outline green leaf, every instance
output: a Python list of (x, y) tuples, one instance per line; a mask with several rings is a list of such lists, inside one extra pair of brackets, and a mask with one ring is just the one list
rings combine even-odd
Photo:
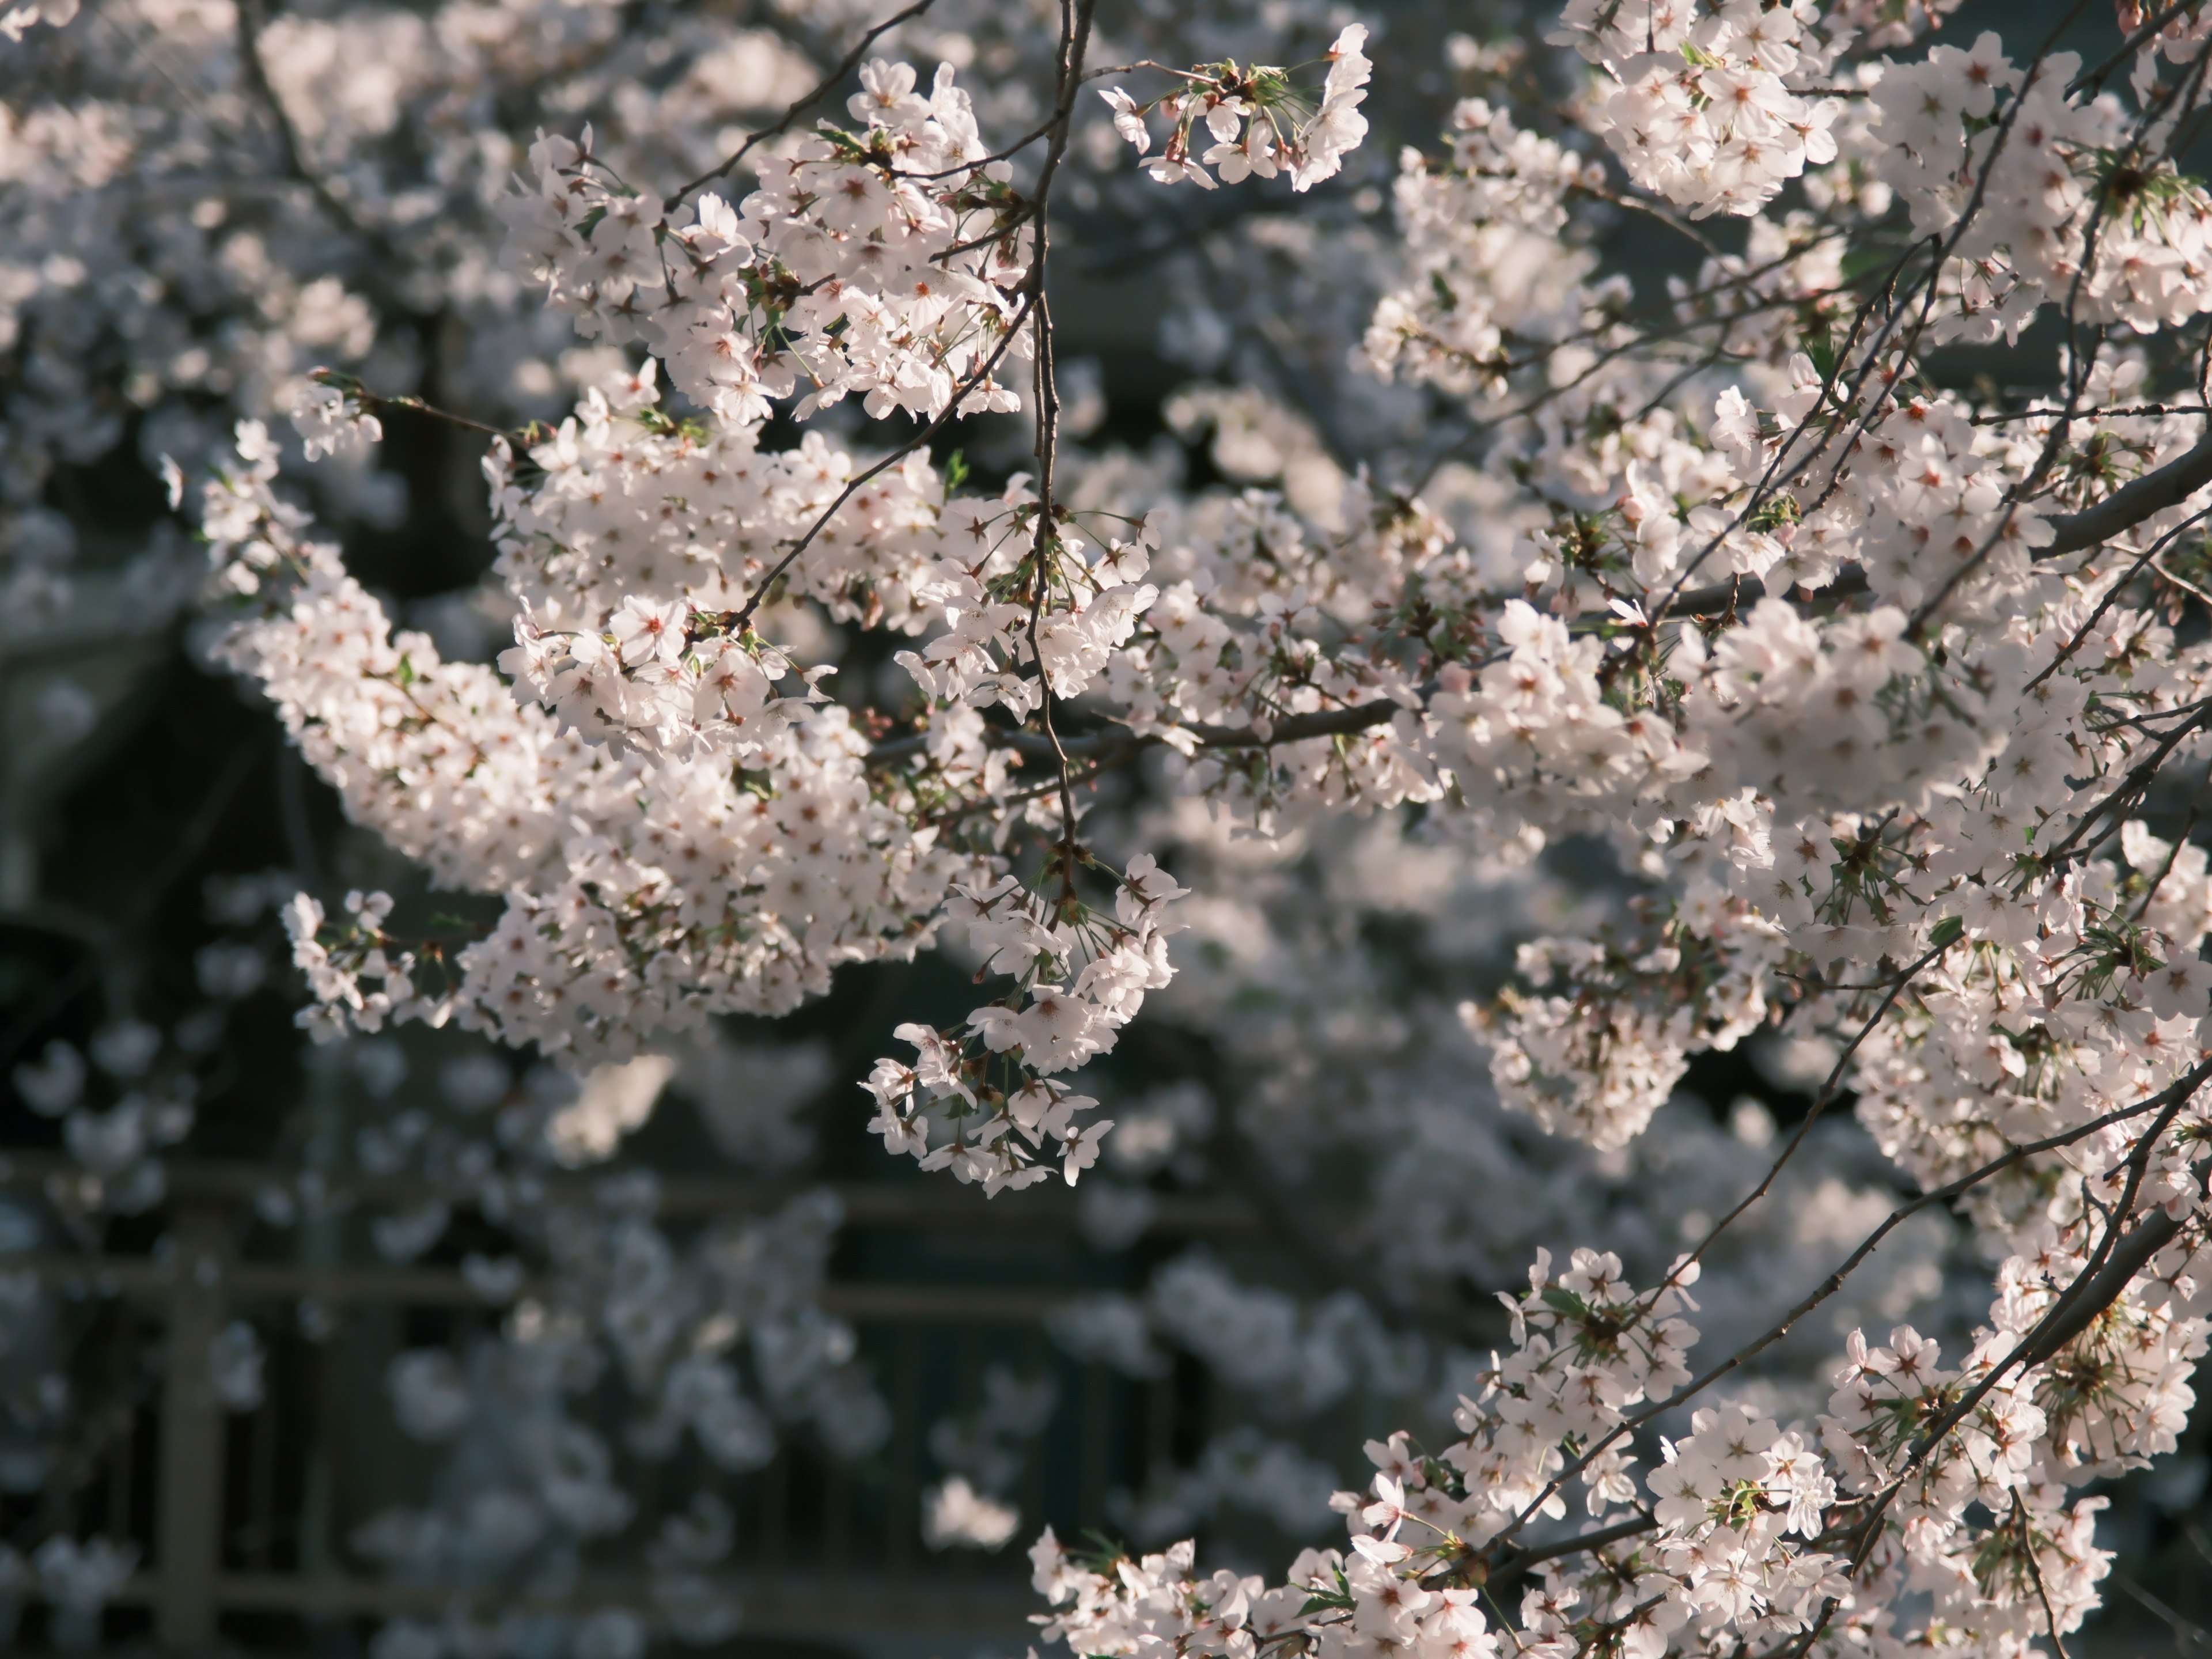
[(1543, 1302), (1556, 1311), (1571, 1317), (1580, 1319), (1588, 1317), (1589, 1311), (1587, 1304), (1581, 1297), (1556, 1286), (1547, 1286), (1540, 1294)]
[(1806, 343), (1808, 355), (1824, 383), (1832, 380), (1838, 361), (1835, 347), (1825, 327), (1819, 336), (1807, 338)]
[(956, 448), (948, 458), (945, 465), (945, 487), (948, 495), (960, 488), (970, 477), (970, 469), (965, 457), (964, 450)]
[(1091, 1571), (1103, 1574), (1110, 1573), (1115, 1563), (1128, 1557), (1129, 1553), (1126, 1544), (1092, 1527), (1085, 1529), (1080, 1545), (1067, 1551), (1068, 1558)]
[(1862, 241), (1852, 241), (1844, 250), (1840, 264), (1842, 273), (1847, 278), (1852, 278), (1884, 269), (1895, 260), (1898, 250), (1894, 246), (1870, 238)]
[(1929, 949), (1942, 950), (1958, 941), (1963, 935), (1964, 924), (1962, 919), (1957, 916), (1946, 916), (1938, 922), (1929, 936)]

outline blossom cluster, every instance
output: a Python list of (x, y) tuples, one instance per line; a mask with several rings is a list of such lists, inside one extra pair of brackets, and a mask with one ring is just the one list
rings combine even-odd
[[(1910, 211), (1916, 229), (1951, 239), (1959, 258), (1978, 265), (1980, 281), (2014, 319), (2032, 313), (2039, 303), (2063, 302), (2085, 319), (2124, 323), (2140, 334), (2183, 325), (2203, 308), (2203, 283), (2212, 266), (2212, 197), (2161, 155), (2158, 131), (2170, 118), (2171, 91), (2134, 116), (2112, 100), (2068, 95), (2082, 66), (2075, 54), (2051, 54), (2029, 78), (2005, 56), (1999, 36), (1984, 33), (1970, 51), (1937, 46), (1918, 64), (1891, 69), (1873, 88), (1884, 178)], [(1985, 204), (1975, 224), (1959, 226), (1968, 193), (1978, 193)]]
[[(1282, 68), (1224, 61), (1179, 74), (1180, 86), (1148, 104), (1139, 104), (1118, 86), (1102, 89), (1119, 134), (1142, 155), (1149, 155), (1152, 137), (1146, 118), (1158, 114), (1171, 129), (1159, 155), (1146, 161), (1146, 172), (1156, 182), (1170, 184), (1187, 179), (1206, 189), (1286, 174), (1294, 191), (1302, 192), (1340, 172), (1346, 154), (1357, 148), (1367, 131), (1367, 119), (1358, 112), (1373, 67), (1362, 51), (1369, 31), (1356, 22), (1341, 29), (1326, 55), (1328, 65), (1318, 105), (1307, 108)], [(1194, 158), (1194, 128), (1202, 124), (1212, 143)]]
[[(926, 1170), (951, 1169), (962, 1182), (981, 1181), (987, 1193), (1024, 1188), (1048, 1176), (1054, 1157), (1069, 1186), (1094, 1162), (1113, 1120), (1076, 1121), (1099, 1103), (1054, 1079), (1114, 1048), (1119, 1031), (1142, 1009), (1146, 993), (1169, 983), (1165, 942), (1180, 926), (1165, 919), (1166, 906), (1187, 893), (1146, 854), (1116, 877), (1112, 918), (1076, 898), (1071, 881), (1057, 901), (1046, 904), (1010, 875), (987, 888), (958, 886), (945, 914), (966, 928), (987, 969), (1012, 975), (1018, 982), (1007, 997), (973, 1012), (963, 1028), (949, 1032), (915, 1024), (901, 1024), (896, 1034), (919, 1051), (914, 1066), (879, 1059), (864, 1087), (879, 1109), (869, 1126), (891, 1152), (914, 1156)], [(931, 1146), (933, 1126), (949, 1138)]]
[[(2010, 1367), (2043, 1304), (2002, 1297), (1963, 1373), (1942, 1370), (1937, 1345), (1902, 1327), (1880, 1348), (1856, 1332), (1820, 1428), (1785, 1427), (1742, 1402), (1700, 1408), (1639, 1483), (1619, 1443), (1629, 1408), (1690, 1381), (1680, 1358), (1696, 1334), (1665, 1314), (1698, 1278), (1693, 1263), (1678, 1267), (1656, 1293), (1637, 1294), (1620, 1279), (1618, 1259), (1582, 1249), (1556, 1279), (1540, 1255), (1526, 1298), (1514, 1298), (1516, 1352), (1486, 1374), (1480, 1399), (1463, 1397), (1455, 1420), (1468, 1438), (1431, 1455), (1401, 1433), (1366, 1446), (1376, 1470), (1368, 1492), (1337, 1494), (1351, 1529), (1349, 1550), (1305, 1550), (1279, 1586), (1225, 1571), (1200, 1576), (1190, 1541), (1139, 1560), (1072, 1558), (1048, 1528), (1031, 1552), (1043, 1634), (1079, 1653), (1286, 1650), (1326, 1656), (1389, 1650), (1440, 1655), (1584, 1651), (1601, 1643), (1635, 1655), (1727, 1652), (1739, 1644), (1816, 1640), (1826, 1631), (1892, 1652), (1928, 1638), (1901, 1625), (1895, 1603), (1910, 1591), (1932, 1591), (1932, 1619), (2007, 1651), (2077, 1628), (2111, 1560), (2091, 1540), (2100, 1498), (2065, 1501), (2069, 1436), (2051, 1433), (2051, 1405), (2079, 1399), (2080, 1358)], [(2175, 1358), (2121, 1337), (2120, 1349), (2146, 1353), (2141, 1382), (2102, 1365), (2118, 1432), (2148, 1447), (2175, 1419), (2168, 1395), (2203, 1346), (2203, 1322), (2166, 1316)], [(1590, 1519), (1581, 1534), (1541, 1547), (1511, 1542), (1532, 1516), (1565, 1517), (1562, 1486), (1578, 1475)], [(2202, 1240), (2183, 1245), (2148, 1280), (2156, 1306), (2198, 1295), (2186, 1268)], [(1530, 1573), (1514, 1628), (1492, 1630), (1499, 1573)], [(2004, 1272), (2014, 1283), (2051, 1273), (2015, 1257)], [(1613, 1507), (1638, 1511), (1627, 1522), (1596, 1524)]]
[(803, 385), (802, 415), (859, 393), (872, 416), (902, 410), (932, 416), (1018, 407), (1018, 398), (993, 378), (996, 366), (1018, 343), (1026, 308), (1015, 299), (1028, 274), (1013, 238), (992, 234), (1015, 209), (1006, 162), (987, 160), (970, 102), (945, 65), (927, 95), (918, 92), (915, 69), (879, 60), (867, 64), (848, 106), (860, 132), (829, 129), (758, 163), (760, 188), (735, 207), (709, 191), (676, 208), (621, 182), (592, 155), (591, 137), (541, 137), (531, 153), (537, 188), (502, 201), (512, 253), (544, 282), (550, 305), (573, 316), (586, 337), (618, 344), (641, 340), (689, 398), (735, 424), (757, 421)]
[(1558, 142), (1516, 125), (1510, 111), (1478, 98), (1463, 100), (1451, 113), (1449, 161), (1435, 162), (1411, 150), (1394, 186), (1409, 279), (1377, 302), (1362, 348), (1377, 374), (1428, 382), (1455, 393), (1504, 392), (1515, 369), (1582, 335), (1596, 316), (1606, 290), (1589, 282), (1598, 263), (1589, 250), (1567, 246), (1567, 196), (1575, 190), (1602, 191), (1603, 167)]
[[(911, 951), (923, 940), (945, 877), (975, 867), (912, 832), (867, 787), (866, 744), (837, 706), (780, 733), (758, 769), (779, 781), (771, 792), (750, 791), (711, 759), (653, 769), (565, 731), (480, 665), (444, 663), (426, 635), (392, 633), (380, 605), (343, 572), (332, 547), (304, 538), (301, 516), (269, 490), (276, 469), (262, 430), (241, 428), (238, 465), (208, 486), (203, 518), (219, 584), (257, 610), (231, 625), (217, 648), (224, 662), (262, 681), (313, 763), (337, 784), (351, 811), (455, 887), (506, 895), (505, 917), (489, 936), (444, 953), (451, 985), (430, 1001), (416, 997), (401, 949), (364, 935), (354, 954), (333, 958), (312, 936), (320, 918), (303, 909), (294, 927), (301, 957), (325, 977), (329, 1013), (307, 1013), (319, 1032), (374, 1028), (386, 1017), (442, 1017), (551, 1050), (621, 1056), (652, 1032), (693, 1030), (717, 1008), (785, 1009), (825, 982), (835, 963)], [(778, 874), (771, 910), (742, 896), (787, 845), (797, 854)], [(658, 812), (636, 818), (640, 799), (659, 799)], [(376, 994), (357, 990), (362, 973), (384, 982)]]
[(1805, 94), (1826, 82), (1838, 46), (1811, 0), (1775, 8), (1741, 0), (1708, 9), (1652, 3), (1639, 17), (1632, 7), (1573, 0), (1561, 13), (1557, 41), (1571, 46), (1613, 82), (1615, 88), (1595, 100), (1589, 126), (1606, 138), (1634, 182), (1699, 216), (1719, 212), (1749, 214), (1771, 200), (1787, 181), (1836, 158), (1837, 147), (1829, 130), (1839, 112), (1836, 100)]

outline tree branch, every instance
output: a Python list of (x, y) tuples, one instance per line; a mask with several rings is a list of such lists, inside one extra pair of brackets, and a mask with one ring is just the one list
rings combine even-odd
[(2166, 465), (2138, 477), (2102, 501), (2078, 514), (2049, 520), (2054, 532), (2052, 542), (2037, 552), (2046, 558), (2081, 550), (2104, 543), (2157, 514), (2175, 506), (2212, 481), (2212, 433), (2209, 433), (2194, 447)]
[[(1388, 723), (1405, 705), (1384, 697), (1370, 702), (1290, 716), (1272, 724), (1265, 734), (1252, 726), (1232, 727), (1194, 722), (1171, 728), (1191, 735), (1201, 748), (1226, 749), (1265, 748), (1322, 737), (1352, 734)], [(1120, 730), (1061, 738), (1060, 746), (1071, 759), (1130, 753), (1168, 742), (1164, 734)], [(1012, 750), (1027, 758), (1051, 760), (1058, 751), (1040, 734), (1001, 728), (988, 728), (984, 740), (992, 746)], [(927, 750), (929, 734), (919, 732), (878, 744), (868, 755), (870, 765), (887, 764)]]

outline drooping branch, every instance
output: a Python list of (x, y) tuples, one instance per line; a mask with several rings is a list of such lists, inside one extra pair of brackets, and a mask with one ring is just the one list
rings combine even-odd
[(2077, 1143), (2111, 1125), (2154, 1112), (2166, 1114), (2165, 1121), (2212, 1079), (2212, 1058), (2207, 1058), (2154, 1095), (2051, 1137), (2017, 1146), (1967, 1174), (1899, 1206), (1863, 1239), (1842, 1263), (1764, 1334), (1741, 1347), (1663, 1401), (1647, 1407), (1593, 1442), (1551, 1477), (1543, 1490), (1492, 1542), (1494, 1548), (1510, 1540), (1540, 1511), (1544, 1504), (1612, 1445), (1664, 1412), (1679, 1407), (1786, 1335), (1806, 1315), (1839, 1291), (1848, 1279), (1895, 1229), (1922, 1209), (1953, 1200), (2031, 1157)]

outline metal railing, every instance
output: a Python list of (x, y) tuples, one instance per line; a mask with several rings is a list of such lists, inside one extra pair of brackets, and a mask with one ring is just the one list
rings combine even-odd
[[(169, 1165), (166, 1238), (158, 1253), (0, 1257), (0, 1273), (30, 1273), (65, 1297), (125, 1310), (139, 1340), (155, 1323), (166, 1363), (137, 1397), (111, 1407), (78, 1482), (80, 1526), (139, 1548), (142, 1563), (117, 1605), (150, 1612), (151, 1634), (165, 1648), (202, 1650), (224, 1637), (257, 1644), (245, 1624), (440, 1615), (476, 1600), (507, 1610), (576, 1611), (646, 1601), (643, 1575), (586, 1571), (556, 1597), (407, 1583), (368, 1571), (348, 1549), (350, 1530), (431, 1467), (388, 1423), (380, 1358), (424, 1340), (420, 1329), (494, 1316), (458, 1269), (312, 1265), (239, 1255), (240, 1221), (267, 1174), (254, 1164), (179, 1161)], [(1144, 1384), (1057, 1354), (1041, 1327), (1080, 1286), (837, 1279), (825, 1286), (819, 1304), (854, 1324), (894, 1419), (889, 1444), (856, 1469), (787, 1438), (767, 1468), (720, 1481), (740, 1534), (728, 1577), (750, 1632), (830, 1636), (937, 1629), (1019, 1634), (1034, 1607), (1016, 1546), (998, 1559), (930, 1557), (918, 1531), (921, 1490), (938, 1475), (925, 1444), (934, 1414), (971, 1401), (981, 1369), (994, 1358), (1061, 1379), (1059, 1413), (1017, 1492), (1025, 1534), (1048, 1518), (1066, 1533), (1107, 1522), (1106, 1494), (1193, 1443), (1204, 1408), (1186, 1376)], [(835, 1186), (852, 1231), (888, 1231), (927, 1243), (1033, 1234), (1042, 1244), (1074, 1234), (1074, 1208), (1065, 1194), (1022, 1194), (1034, 1202), (986, 1206), (974, 1192), (932, 1184)], [(269, 1332), (268, 1386), (258, 1408), (235, 1413), (216, 1396), (206, 1356), (227, 1322), (244, 1315)], [(792, 1188), (738, 1182), (667, 1181), (658, 1213), (668, 1224), (766, 1212), (788, 1199)], [(1254, 1231), (1254, 1216), (1237, 1205), (1162, 1200), (1155, 1233), (1228, 1239)], [(464, 1196), (416, 1177), (333, 1182), (333, 1200), (376, 1205)], [(0, 1159), (0, 1187), (42, 1187), (70, 1180), (74, 1166), (48, 1154)], [(341, 1328), (313, 1340), (270, 1314), (306, 1302), (337, 1319)]]

